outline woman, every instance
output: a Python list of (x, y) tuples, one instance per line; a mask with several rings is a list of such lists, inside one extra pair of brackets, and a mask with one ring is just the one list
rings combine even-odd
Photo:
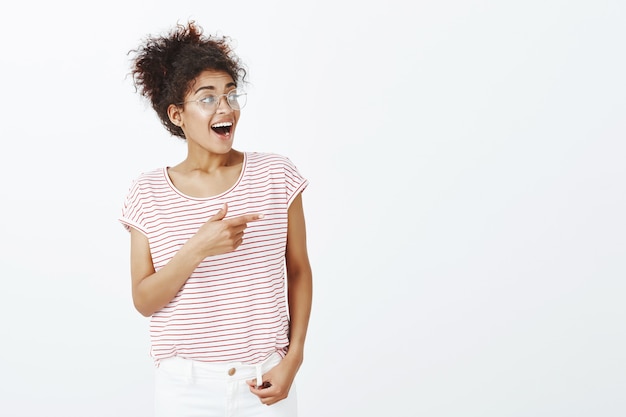
[(247, 73), (229, 45), (228, 38), (205, 36), (199, 26), (192, 22), (178, 25), (165, 36), (149, 36), (133, 53), (132, 76), (138, 91), (149, 100), (165, 128), (173, 135), (187, 140), (187, 157), (176, 165), (143, 173), (132, 183), (119, 220), (130, 231), (132, 296), (136, 309), (150, 320), (151, 353), (156, 365), (156, 415), (161, 416), (296, 416), (294, 379), (302, 361), (312, 299), (312, 274), (307, 252), (305, 223), (301, 194), (308, 184), (288, 158), (276, 154), (238, 151), (232, 147), (240, 112), (247, 99), (241, 87)]

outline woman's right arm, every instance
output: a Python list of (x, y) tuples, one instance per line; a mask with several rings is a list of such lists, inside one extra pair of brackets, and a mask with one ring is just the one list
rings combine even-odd
[(193, 250), (190, 246), (191, 238), (157, 274), (154, 269), (147, 236), (131, 227), (131, 268), (132, 296), (135, 307), (142, 315), (148, 317), (171, 301), (194, 270), (202, 260), (198, 252)]
[(191, 274), (204, 258), (233, 251), (242, 243), (243, 234), (248, 222), (260, 219), (263, 215), (255, 214), (244, 215), (224, 220), (227, 210), (226, 204), (218, 213), (210, 218), (198, 231), (193, 237), (188, 240), (166, 265), (156, 272), (152, 260), (148, 238), (142, 233), (131, 227), (131, 272), (132, 296), (135, 307), (142, 315), (148, 317), (168, 304), (176, 295)]

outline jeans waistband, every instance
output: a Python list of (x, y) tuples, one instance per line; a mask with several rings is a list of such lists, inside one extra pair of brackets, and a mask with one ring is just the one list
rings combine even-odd
[(257, 384), (262, 383), (262, 375), (278, 364), (283, 359), (279, 353), (275, 352), (262, 362), (253, 365), (240, 362), (219, 363), (205, 362), (187, 359), (176, 356), (160, 360), (159, 369), (168, 373), (186, 377), (192, 380), (196, 378), (229, 381), (234, 381), (247, 380), (257, 378)]

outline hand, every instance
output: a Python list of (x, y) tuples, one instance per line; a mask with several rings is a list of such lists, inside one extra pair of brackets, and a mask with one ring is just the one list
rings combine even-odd
[(270, 405), (285, 399), (288, 395), (298, 369), (298, 367), (293, 365), (287, 360), (283, 359), (280, 363), (262, 376), (263, 382), (257, 389), (257, 383), (256, 378), (251, 380), (246, 381), (249, 387), (251, 393), (257, 395), (263, 404)]
[(198, 246), (204, 257), (209, 256), (223, 254), (233, 251), (239, 247), (243, 240), (243, 236), (248, 222), (259, 220), (263, 218), (263, 214), (248, 214), (225, 219), (228, 209), (227, 203), (222, 208), (203, 225), (202, 225), (193, 238), (194, 242)]

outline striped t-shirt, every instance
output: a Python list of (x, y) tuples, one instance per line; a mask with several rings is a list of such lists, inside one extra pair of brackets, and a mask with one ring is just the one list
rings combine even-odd
[(263, 213), (265, 218), (249, 223), (244, 233), (243, 243), (233, 252), (205, 258), (194, 271), (175, 297), (163, 308), (152, 315), (150, 323), (151, 354), (157, 365), (161, 359), (176, 356), (202, 361), (215, 362), (239, 361), (254, 364), (259, 362), (275, 351), (285, 355), (289, 342), (289, 320), (285, 292), (285, 258), (288, 212), (291, 202), (308, 184), (288, 158), (276, 154), (249, 152), (244, 154), (242, 170), (236, 183), (224, 193), (206, 198), (189, 197), (176, 189), (164, 168), (143, 173), (133, 182), (124, 204), (120, 220), (127, 229), (133, 227), (148, 237), (155, 271), (161, 269), (197, 230), (227, 202), (229, 208), (226, 218), (252, 213)]

